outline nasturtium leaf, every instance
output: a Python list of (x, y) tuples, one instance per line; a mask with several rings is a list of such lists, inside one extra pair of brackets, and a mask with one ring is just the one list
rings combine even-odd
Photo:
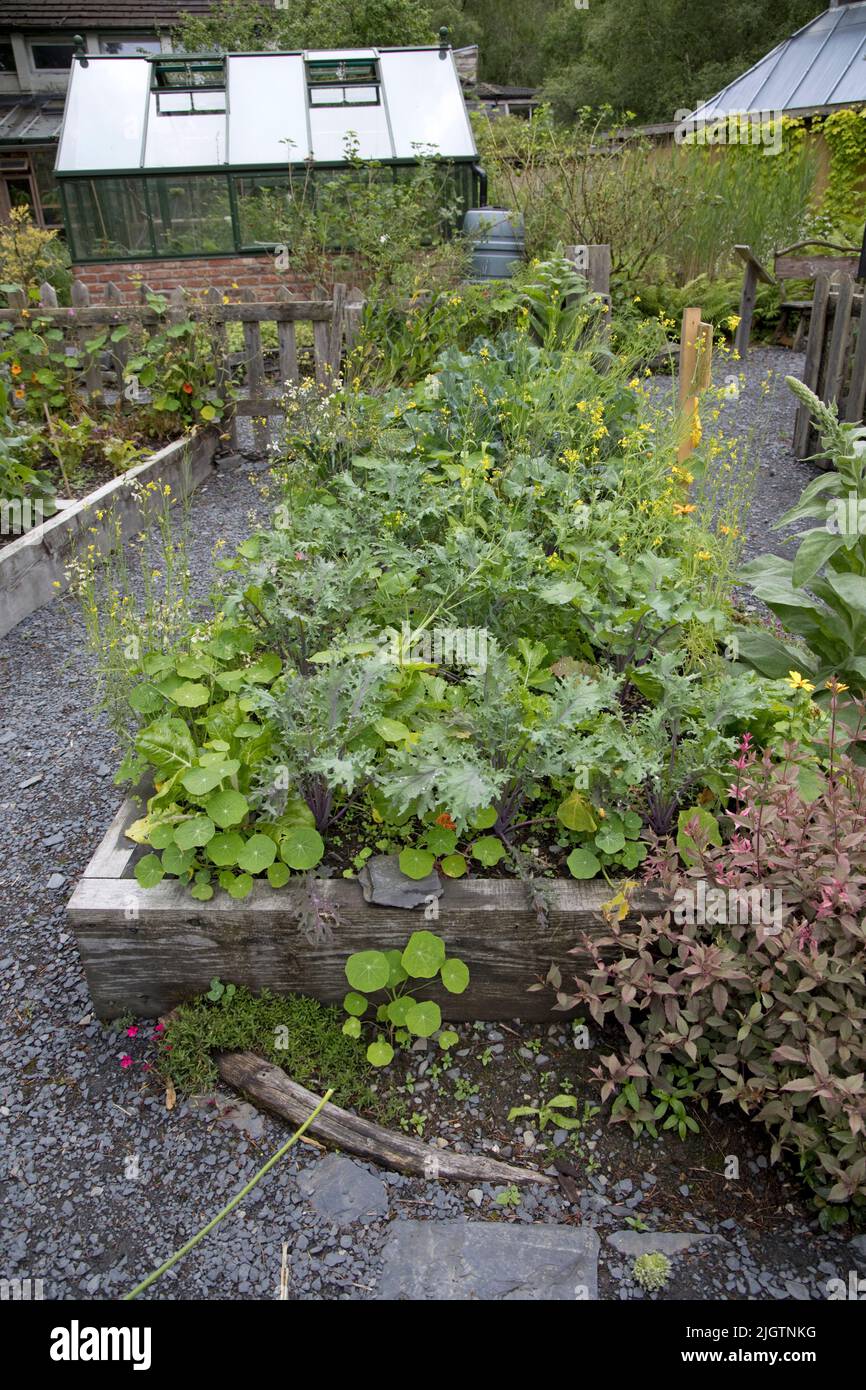
[(179, 675), (188, 680), (196, 680), (203, 675), (208, 674), (215, 668), (212, 659), (202, 656), (195, 657), (188, 655), (178, 658), (175, 668)]
[(210, 693), (207, 687), (202, 684), (193, 682), (184, 682), (175, 689), (171, 697), (176, 704), (184, 708), (197, 708), (207, 704), (210, 698)]
[(155, 824), (149, 829), (147, 838), (150, 845), (157, 850), (163, 850), (174, 843), (175, 822), (165, 822)]
[(236, 726), (232, 732), (235, 738), (241, 740), (245, 740), (257, 737), (264, 732), (262, 725), (252, 721), (245, 721)]
[(128, 702), (133, 709), (140, 713), (151, 714), (162, 708), (164, 704), (164, 699), (160, 692), (151, 685), (147, 684), (142, 684), (133, 688), (128, 697)]
[(442, 826), (433, 826), (427, 833), (425, 837), (426, 847), (436, 856), (450, 855), (454, 850), (457, 842), (457, 833)]
[(208, 766), (201, 766), (193, 768), (184, 773), (181, 778), (181, 783), (190, 794), (195, 797), (201, 797), (214, 790), (228, 773), (223, 764), (223, 760), (217, 755), (219, 760)]
[(441, 1027), (441, 1011), (439, 1005), (433, 1001), (426, 1001), (414, 1004), (406, 1013), (405, 1025), (411, 1034), (420, 1037), (429, 1037)]
[(374, 1066), (379, 1067), (388, 1065), (394, 1057), (394, 1048), (381, 1036), (377, 1041), (368, 1046), (366, 1054), (368, 1062)]
[(368, 1006), (368, 1001), (365, 996), (355, 991), (350, 991), (345, 996), (343, 1002), (343, 1007), (347, 1013), (353, 1016), (361, 1017), (365, 1013)]
[(206, 845), (213, 838), (215, 831), (213, 820), (208, 815), (198, 815), (180, 822), (177, 826), (174, 834), (175, 844), (182, 850), (188, 850)]
[(142, 888), (151, 888), (160, 882), (164, 876), (163, 866), (158, 856), (151, 854), (140, 859), (135, 866), (135, 877)]
[(254, 834), (244, 843), (237, 860), (239, 867), (251, 874), (261, 873), (270, 867), (276, 856), (276, 846), (270, 838), (262, 834)]
[(643, 823), (641, 816), (637, 812), (629, 811), (624, 814), (623, 818), (623, 825), (626, 835), (630, 839), (636, 839), (640, 834)]
[(566, 828), (575, 832), (581, 832), (594, 831), (597, 827), (597, 822), (592, 807), (587, 800), (575, 791), (559, 804), (557, 811), (557, 817)]
[(311, 869), (320, 862), (325, 850), (324, 842), (318, 831), (311, 827), (302, 825), (289, 827), (283, 836), (280, 848), (281, 857), (290, 868), (299, 871)]
[(342, 1030), (343, 1034), (356, 1039), (360, 1037), (361, 1033), (361, 1023), (359, 1018), (353, 1016), (345, 1020), (342, 1026)]
[(459, 1036), (455, 1031), (446, 1029), (440, 1032), (437, 1039), (439, 1047), (446, 1051), (456, 1045), (459, 1041)]
[(644, 841), (628, 840), (620, 856), (621, 863), (627, 870), (633, 870), (646, 857), (649, 847)]
[(208, 901), (213, 897), (214, 893), (213, 887), (207, 883), (200, 882), (194, 884), (190, 891), (193, 898), (203, 901)]
[(206, 811), (213, 821), (220, 829), (226, 829), (241, 823), (249, 813), (249, 806), (244, 796), (232, 788), (228, 788), (213, 794), (206, 803)]
[(409, 1010), (416, 1006), (417, 1002), (412, 996), (403, 995), (389, 1002), (387, 1009), (388, 1021), (398, 1026), (405, 1026)]
[(267, 876), (270, 886), (275, 889), (280, 889), (289, 881), (290, 875), (290, 871), (287, 865), (280, 861), (276, 861), (269, 866), (267, 872)]
[(623, 832), (607, 829), (603, 829), (596, 834), (594, 842), (597, 848), (604, 853), (617, 854), (624, 848), (626, 842)]
[(387, 987), (392, 989), (404, 982), (408, 977), (406, 970), (402, 967), (401, 952), (397, 949), (388, 949), (384, 954), (389, 966), (389, 977), (387, 983)]
[(270, 684), (280, 673), (282, 669), (282, 661), (276, 653), (266, 652), (259, 659), (244, 671), (245, 681), (256, 684)]
[(193, 766), (196, 758), (196, 748), (186, 724), (182, 719), (172, 717), (155, 721), (139, 732), (136, 741), (136, 750), (166, 777)]
[(446, 954), (445, 944), (439, 936), (425, 930), (412, 933), (401, 957), (402, 965), (410, 977), (417, 978), (431, 979), (436, 976), (445, 960)]
[(172, 657), (164, 653), (152, 652), (145, 655), (142, 661), (142, 667), (144, 672), (147, 676), (152, 677), (159, 675), (168, 670), (172, 667), (173, 661)]
[(219, 867), (230, 867), (236, 865), (244, 844), (243, 837), (236, 832), (221, 832), (214, 835), (207, 845), (207, 853), (212, 862)]
[(469, 970), (465, 963), (458, 958), (449, 958), (442, 964), (440, 973), (443, 985), (451, 994), (462, 994), (468, 986), (470, 977)]
[(486, 867), (491, 867), (497, 864), (505, 854), (505, 849), (500, 839), (495, 836), (485, 836), (473, 842), (470, 848), (473, 857)]
[(458, 878), (463, 876), (467, 871), (467, 862), (465, 858), (462, 854), (456, 853), (446, 856), (440, 863), (440, 867), (445, 875), (450, 878)]
[(374, 993), (387, 985), (390, 971), (388, 961), (382, 952), (375, 950), (368, 950), (350, 955), (346, 961), (345, 972), (347, 980), (352, 989), (364, 994)]
[(414, 880), (420, 880), (426, 877), (432, 870), (435, 864), (435, 855), (429, 851), (407, 846), (399, 855), (399, 868), (408, 877)]
[(168, 846), (162, 853), (162, 864), (166, 873), (179, 877), (186, 876), (195, 859), (195, 850), (191, 849), (184, 851), (178, 848), (176, 844)]
[(376, 1020), (380, 1023), (388, 1023), (388, 1003), (382, 1003), (377, 1006), (376, 1013)]
[(253, 879), (248, 873), (242, 873), (233, 877), (231, 883), (227, 885), (227, 891), (232, 898), (239, 899), (245, 898), (251, 892), (253, 885)]
[(486, 807), (476, 812), (471, 818), (470, 822), (473, 828), (479, 830), (491, 828), (496, 822), (497, 816), (497, 810), (493, 807)]
[(601, 871), (601, 864), (597, 857), (589, 850), (584, 848), (575, 848), (569, 855), (566, 862), (572, 876), (577, 879), (589, 879), (594, 877)]

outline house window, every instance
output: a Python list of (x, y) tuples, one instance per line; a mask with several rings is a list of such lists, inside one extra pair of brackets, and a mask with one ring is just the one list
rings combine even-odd
[(379, 79), (376, 59), (348, 59), (343, 60), (307, 60), (306, 66), (309, 105), (316, 106), (379, 105)]
[(100, 35), (99, 40), (99, 50), (102, 54), (114, 56), (132, 56), (146, 54), (157, 54), (161, 52), (161, 44), (159, 39), (152, 36), (114, 36)]
[(30, 51), (33, 68), (38, 71), (57, 71), (68, 72), (75, 53), (74, 43), (70, 42), (37, 41), (30, 44)]
[(156, 91), (158, 114), (164, 116), (215, 113), (226, 111), (226, 82), (224, 61), (195, 61), (170, 60), (153, 63), (152, 86)]
[(0, 39), (0, 75), (11, 76), (16, 76), (16, 66), (14, 52), (12, 45), (8, 38)]

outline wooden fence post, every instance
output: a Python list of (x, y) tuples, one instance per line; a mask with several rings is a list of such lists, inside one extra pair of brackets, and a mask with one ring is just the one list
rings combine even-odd
[[(817, 275), (815, 281), (803, 377), (804, 384), (811, 390), (817, 393), (829, 303), (830, 280), (828, 275)], [(811, 431), (811, 415), (805, 404), (800, 404), (796, 412), (793, 442), (793, 452), (798, 460), (808, 456)]]
[(684, 309), (681, 328), (678, 397), (680, 426), (685, 431), (678, 448), (678, 462), (684, 461), (692, 452), (695, 446), (695, 424), (698, 417), (698, 396), (711, 385), (713, 326), (702, 321), (700, 307), (689, 307)]
[[(266, 395), (266, 381), (262, 349), (260, 323), (243, 321), (243, 330), (246, 362), (245, 367), (245, 375), (250, 397), (255, 401), (263, 402)], [(252, 423), (254, 442), (257, 452), (265, 454), (269, 440), (269, 429), (267, 417), (252, 415)], [(255, 293), (248, 288), (241, 291), (241, 300), (245, 303), (255, 303)]]

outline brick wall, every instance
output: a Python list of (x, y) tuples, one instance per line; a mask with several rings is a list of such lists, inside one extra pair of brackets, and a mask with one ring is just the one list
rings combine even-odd
[(116, 285), (125, 300), (138, 300), (142, 282), (158, 293), (167, 293), (179, 287), (192, 293), (214, 287), (223, 292), (234, 287), (253, 290), (258, 300), (272, 299), (277, 288), (284, 288), (294, 295), (308, 291), (309, 287), (289, 270), (282, 272), (275, 270), (273, 257), (269, 255), (180, 259), (172, 260), (147, 260), (139, 262), (85, 264), (73, 267), (75, 278), (86, 285), (96, 303), (102, 302), (106, 285), (110, 282)]

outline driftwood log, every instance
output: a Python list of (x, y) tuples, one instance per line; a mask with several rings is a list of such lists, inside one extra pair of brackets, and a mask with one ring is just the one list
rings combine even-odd
[[(328, 1103), (308, 1128), (308, 1133), (333, 1145), (397, 1171), (430, 1178), (464, 1182), (488, 1181), (492, 1183), (549, 1185), (552, 1181), (548, 1175), (479, 1156), (459, 1154), (435, 1148), (411, 1137), (394, 1132)], [(292, 1080), (279, 1068), (250, 1052), (217, 1053), (215, 1060), (222, 1079), (293, 1125), (304, 1122), (321, 1098)]]

